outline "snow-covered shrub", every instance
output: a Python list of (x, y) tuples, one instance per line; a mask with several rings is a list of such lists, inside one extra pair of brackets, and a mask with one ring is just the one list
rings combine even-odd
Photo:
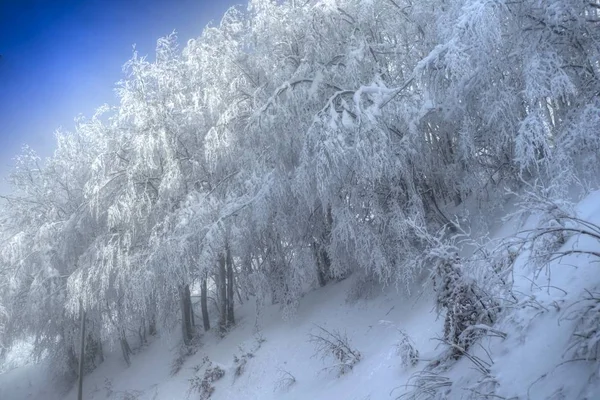
[(111, 379), (107, 377), (105, 377), (104, 382), (104, 388), (106, 392), (106, 396), (107, 398), (111, 398), (112, 397), (114, 392), (113, 383)]
[(234, 379), (242, 375), (245, 370), (245, 367), (247, 363), (248, 359), (248, 358), (245, 354), (240, 357), (236, 355), (233, 356), (234, 370)]
[(589, 361), (600, 362), (600, 291), (586, 291), (586, 294), (578, 301), (570, 307), (578, 307), (569, 313), (566, 318), (577, 321), (576, 326), (571, 338), (570, 344), (567, 350), (571, 355), (573, 359), (581, 359)]
[(85, 366), (84, 364), (85, 373), (90, 373), (96, 368), (98, 364), (102, 363), (104, 359), (103, 350), (102, 344), (100, 339), (95, 337), (90, 333), (89, 333), (86, 340), (85, 347)]
[(530, 259), (535, 268), (539, 270), (548, 265), (549, 261), (551, 261), (554, 255), (559, 252), (561, 247), (565, 244), (569, 236), (562, 219), (555, 219), (546, 222), (541, 226), (537, 228), (531, 239), (531, 252)]
[(257, 331), (254, 336), (256, 342), (257, 348), (258, 349), (261, 347), (264, 342), (266, 342), (266, 339), (261, 331)]
[(119, 400), (138, 400), (143, 393), (142, 391), (136, 390), (129, 390), (125, 391), (119, 392), (119, 397), (116, 398)]
[(105, 377), (104, 384), (104, 389), (106, 393), (106, 399), (123, 400), (137, 400), (144, 393), (137, 390), (115, 391), (113, 387), (113, 383), (111, 379)]
[(591, 256), (600, 258), (600, 252), (589, 250), (583, 250), (572, 248), (561, 250), (562, 247), (570, 236), (579, 235), (593, 239), (600, 242), (600, 226), (572, 215), (567, 215), (558, 217), (531, 230), (527, 231), (528, 235), (523, 242), (531, 244), (532, 252), (532, 258), (534, 258), (538, 267), (546, 266), (549, 262), (560, 259), (565, 256), (576, 254), (586, 254)]
[(282, 368), (278, 368), (278, 372), (279, 376), (275, 384), (275, 390), (286, 390), (296, 383), (296, 377), (289, 371)]
[(440, 400), (447, 399), (452, 386), (452, 382), (448, 377), (443, 376), (436, 372), (427, 370), (423, 370), (417, 372), (410, 377), (407, 386), (413, 387), (412, 389), (395, 398), (398, 400), (402, 399), (409, 400)]
[(210, 398), (215, 389), (215, 388), (212, 384), (223, 377), (225, 374), (225, 370), (219, 366), (214, 364), (205, 357), (206, 369), (202, 377), (196, 375), (189, 380), (190, 384), (189, 392), (198, 392), (200, 400), (205, 400)]
[(575, 216), (574, 204), (566, 199), (568, 194), (561, 192), (561, 184), (557, 184), (555, 178), (549, 185), (545, 185), (538, 181), (531, 183), (524, 183), (525, 187), (522, 193), (509, 192), (520, 200), (517, 203), (518, 211), (510, 215), (510, 217), (519, 216), (523, 221), (533, 213), (538, 213), (539, 221), (537, 227), (521, 232), (520, 237), (507, 242), (505, 247), (510, 246), (516, 252), (526, 249), (530, 250), (529, 258), (537, 272), (547, 266), (560, 252), (561, 248), (573, 234), (578, 233), (571, 228), (581, 225)]
[(235, 367), (234, 372), (234, 379), (240, 376), (244, 373), (246, 365), (248, 360), (255, 357), (255, 352), (259, 350), (262, 346), (262, 345), (266, 340), (260, 332), (255, 335), (255, 345), (251, 351), (245, 351), (241, 345), (237, 347), (240, 351), (241, 356), (235, 355), (233, 357), (233, 362)]
[(234, 379), (240, 376), (244, 373), (246, 365), (249, 359), (253, 358), (254, 354), (250, 352), (247, 352), (238, 357), (237, 355), (233, 355), (233, 360), (235, 368), (234, 369)]
[(400, 337), (395, 346), (396, 348), (396, 354), (401, 357), (401, 364), (403, 368), (406, 368), (414, 366), (418, 363), (419, 359), (419, 351), (415, 347), (414, 343), (408, 335), (402, 330), (398, 329)]
[(315, 356), (319, 356), (323, 360), (330, 358), (335, 359), (335, 364), (324, 368), (327, 370), (336, 370), (339, 376), (351, 371), (356, 364), (361, 360), (361, 353), (352, 347), (349, 342), (347, 335), (336, 330), (330, 331), (316, 324), (317, 332), (309, 334), (309, 341), (315, 345)]
[(195, 336), (192, 342), (188, 345), (182, 344), (178, 349), (177, 355), (171, 364), (171, 376), (176, 375), (181, 369), (186, 360), (197, 352), (201, 344), (200, 341), (199, 336)]
[(397, 341), (394, 346), (396, 354), (401, 357), (401, 364), (403, 368), (407, 368), (411, 366), (415, 366), (419, 360), (419, 352), (416, 348), (414, 343), (410, 337), (401, 329), (396, 326), (392, 321), (386, 320), (380, 320), (379, 324), (384, 326), (391, 327), (395, 328), (399, 335), (399, 339)]
[[(438, 308), (444, 309), (446, 313), (444, 325), (444, 339), (450, 343), (458, 346), (466, 352), (477, 336), (477, 331), (469, 328), (480, 324), (493, 324), (496, 318), (498, 306), (496, 302), (481, 291), (476, 282), (463, 274), (460, 268), (460, 260), (457, 256), (452, 259), (440, 260), (433, 271), (433, 283), (436, 294), (436, 300)], [(456, 358), (460, 357), (460, 352), (453, 352)]]
[(2, 354), (0, 356), (0, 373), (1, 373), (26, 365), (34, 360), (32, 356), (33, 348), (34, 346), (31, 340), (22, 340), (15, 343)]

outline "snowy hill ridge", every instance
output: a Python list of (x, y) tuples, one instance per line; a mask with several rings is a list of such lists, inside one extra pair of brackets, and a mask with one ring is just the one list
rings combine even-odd
[[(171, 364), (178, 356), (177, 338), (159, 337), (133, 355), (131, 367), (127, 367), (116, 352), (85, 379), (84, 399), (161, 399), (202, 398), (195, 388), (208, 369), (218, 365), (225, 374), (212, 383), (211, 399), (333, 399), (364, 400), (405, 398), (474, 399), (494, 398), (519, 399), (595, 399), (600, 395), (597, 355), (600, 339), (600, 311), (598, 259), (589, 254), (577, 254), (579, 250), (594, 252), (600, 251), (600, 240), (575, 233), (554, 251), (558, 253), (572, 250), (576, 252), (553, 260), (540, 271), (536, 266), (529, 251), (523, 251), (514, 261), (514, 281), (510, 292), (515, 298), (505, 303), (496, 323), (484, 326), (487, 333), (480, 337), (469, 353), (456, 360), (447, 357), (448, 346), (439, 344), (444, 332), (443, 313), (438, 316), (430, 295), (419, 293), (408, 295), (392, 288), (374, 292), (370, 298), (348, 302), (353, 283), (351, 278), (308, 293), (302, 300), (295, 319), (282, 323), (278, 306), (265, 307), (257, 331), (255, 305), (249, 301), (239, 308), (237, 325), (222, 339), (213, 333), (204, 334), (195, 354), (186, 357), (179, 371), (172, 376)], [(0, 375), (0, 398), (7, 400), (77, 398), (74, 389), (64, 397), (50, 389), (52, 382), (34, 375), (29, 386), (25, 384), (28, 366)], [(338, 362), (332, 354), (320, 357), (311, 335), (324, 335), (319, 326), (331, 333), (340, 332), (346, 337), (351, 348), (360, 353), (360, 360), (341, 375), (335, 366)], [(594, 192), (576, 205), (575, 212), (582, 220), (600, 225), (600, 192)], [(540, 212), (530, 215), (523, 226), (513, 218), (495, 232), (496, 237), (510, 237), (516, 232), (536, 228), (544, 218)], [(414, 364), (407, 357), (402, 331), (418, 353)], [(587, 344), (578, 341), (585, 331)]]

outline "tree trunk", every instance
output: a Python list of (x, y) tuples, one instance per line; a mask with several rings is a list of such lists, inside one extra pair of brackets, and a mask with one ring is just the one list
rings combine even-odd
[(180, 286), (180, 302), (182, 322), (182, 335), (183, 341), (186, 346), (190, 344), (193, 338), (193, 329), (191, 325), (191, 320), (190, 316), (191, 310), (191, 298), (190, 294), (189, 285), (185, 284)]
[(132, 365), (131, 364), (130, 356), (132, 352), (128, 342), (126, 338), (125, 331), (126, 330), (122, 329), (120, 335), (120, 345), (121, 343), (122, 354), (127, 365), (128, 366)]
[(331, 260), (326, 250), (326, 243), (330, 243), (331, 239), (331, 232), (333, 223), (333, 219), (331, 207), (328, 205), (325, 217), (325, 231), (319, 243), (317, 240), (313, 241), (314, 254), (316, 259), (317, 267), (317, 274), (319, 286), (324, 287), (331, 279)]
[(317, 275), (319, 286), (322, 287), (326, 285), (331, 279), (330, 266), (331, 264), (329, 256), (323, 246), (314, 241), (313, 243), (314, 253), (316, 261), (317, 267)]
[(234, 286), (235, 286), (235, 290), (237, 295), (239, 304), (242, 305), (244, 304), (241, 294), (239, 286), (239, 284), (237, 284), (238, 280), (236, 283)]
[(218, 293), (220, 306), (219, 307), (220, 311), (219, 328), (220, 333), (223, 334), (227, 331), (227, 299), (226, 276), (226, 264), (225, 255), (221, 254), (219, 258), (218, 275)]
[(192, 329), (192, 333), (195, 329), (194, 330), (195, 324), (195, 318), (192, 300), (191, 298), (191, 294), (188, 287), (188, 290), (187, 297), (189, 301), (190, 319), (190, 325)]
[(210, 323), (208, 311), (207, 298), (207, 279), (206, 275), (202, 278), (201, 285), (201, 307), (203, 322), (204, 330), (206, 331), (210, 330)]
[(154, 314), (152, 314), (150, 318), (148, 330), (148, 334), (151, 336), (157, 335), (155, 334), (157, 333), (156, 326), (156, 318)]
[(142, 332), (142, 328), (141, 325), (138, 329), (139, 347), (143, 346), (144, 342), (145, 342), (143, 338)]
[(235, 286), (234, 277), (233, 262), (231, 254), (229, 247), (227, 247), (226, 255), (227, 255), (227, 304), (227, 323), (229, 327), (235, 324), (234, 311), (234, 284)]
[(83, 303), (81, 299), (80, 300), (80, 347), (79, 361), (78, 376), (78, 400), (83, 400), (83, 379), (84, 371), (85, 349), (85, 312), (83, 308)]
[(142, 318), (141, 323), (142, 334), (142, 338), (144, 343), (147, 343), (147, 337), (146, 324), (146, 320), (143, 316)]
[(102, 342), (100, 338), (98, 340), (98, 348), (99, 362), (102, 363), (104, 362), (104, 356)]

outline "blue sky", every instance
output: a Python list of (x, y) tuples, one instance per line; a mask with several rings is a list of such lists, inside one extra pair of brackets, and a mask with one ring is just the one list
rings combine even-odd
[[(69, 131), (73, 126), (73, 118), (80, 114), (90, 116), (97, 107), (104, 103), (114, 104), (116, 100), (113, 90), (116, 82), (122, 78), (122, 66), (131, 56), (134, 42), (140, 54), (153, 56), (156, 39), (176, 30), (181, 44), (198, 35), (209, 22), (217, 23), (229, 6), (247, 2), (242, 0), (6, 0), (0, 0), (0, 120), (0, 179), (4, 179), (12, 164), (12, 158), (19, 153), (23, 144), (28, 144), (43, 156), (51, 155), (54, 144), (54, 133), (59, 126)], [(0, 191), (4, 191), (6, 186), (2, 181)]]

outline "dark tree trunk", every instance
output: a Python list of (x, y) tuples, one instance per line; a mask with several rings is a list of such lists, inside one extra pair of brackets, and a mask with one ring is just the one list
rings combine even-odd
[(234, 284), (235, 286), (234, 277), (233, 262), (230, 250), (228, 246), (226, 251), (227, 283), (227, 323), (229, 327), (235, 324), (234, 311)]
[(122, 352), (122, 354), (127, 365), (127, 366), (131, 366), (131, 361), (130, 356), (132, 352), (129, 344), (126, 337), (124, 328), (123, 330), (122, 328), (120, 335), (120, 341)]
[(145, 341), (143, 337), (142, 331), (142, 327), (140, 326), (138, 329), (138, 335), (140, 347), (144, 345)]
[(201, 283), (201, 309), (203, 321), (204, 330), (206, 331), (210, 330), (210, 323), (208, 311), (207, 298), (207, 276), (203, 276)]
[(317, 267), (317, 275), (319, 286), (324, 287), (331, 279), (331, 271), (330, 273), (331, 262), (329, 256), (327, 252), (323, 246), (314, 241), (313, 243), (314, 251)]
[(142, 337), (144, 343), (147, 343), (147, 335), (146, 324), (146, 320), (143, 316), (141, 323)]
[(326, 244), (330, 243), (331, 239), (331, 232), (333, 223), (333, 219), (331, 207), (329, 205), (325, 217), (325, 231), (320, 242), (313, 241), (313, 249), (317, 265), (317, 272), (318, 282), (321, 287), (325, 286), (332, 278), (331, 273), (331, 260), (326, 249)]
[(104, 362), (104, 356), (102, 342), (100, 338), (98, 340), (98, 352), (99, 362), (102, 363)]
[(69, 371), (73, 373), (73, 375), (77, 377), (78, 373), (79, 359), (77, 355), (76, 350), (72, 344), (71, 346), (69, 346), (66, 352), (67, 352), (67, 363)]
[(227, 298), (226, 275), (226, 262), (225, 255), (221, 254), (219, 258), (218, 275), (218, 290), (220, 318), (219, 321), (219, 330), (222, 335), (227, 331)]
[(236, 281), (235, 288), (235, 289), (238, 299), (238, 301), (240, 305), (244, 303), (242, 298), (239, 286)]
[(148, 333), (151, 337), (152, 336), (156, 335), (157, 331), (156, 326), (156, 318), (154, 314), (152, 314), (150, 318), (148, 329)]
[(190, 314), (191, 326), (194, 327), (195, 327), (195, 317), (193, 307), (193, 303), (191, 303), (190, 306)]
[[(97, 339), (92, 333), (93, 328), (87, 328), (88, 333), (85, 345), (84, 364), (84, 373), (91, 371), (95, 369), (97, 365), (97, 360), (102, 358), (101, 354), (100, 339)], [(102, 362), (102, 360), (99, 361)]]
[(191, 344), (193, 337), (193, 329), (191, 323), (191, 298), (190, 294), (189, 285), (185, 284), (180, 286), (180, 301), (182, 322), (182, 336), (184, 344), (187, 345)]

